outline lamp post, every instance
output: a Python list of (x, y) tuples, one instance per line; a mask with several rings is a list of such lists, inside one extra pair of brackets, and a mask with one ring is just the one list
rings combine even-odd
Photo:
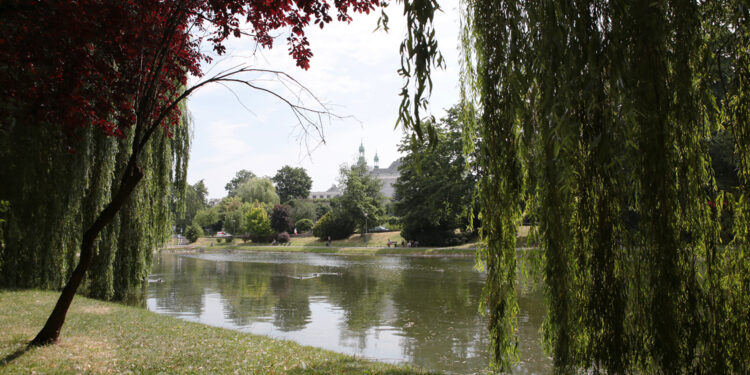
[(367, 221), (368, 215), (365, 211), (364, 215), (365, 217), (365, 247), (367, 247), (367, 231), (368, 233), (367, 225)]

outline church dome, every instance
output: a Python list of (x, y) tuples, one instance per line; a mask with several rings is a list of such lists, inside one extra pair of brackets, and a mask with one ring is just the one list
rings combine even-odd
[(364, 153), (365, 150), (363, 144), (361, 143), (359, 147), (359, 151), (360, 153)]

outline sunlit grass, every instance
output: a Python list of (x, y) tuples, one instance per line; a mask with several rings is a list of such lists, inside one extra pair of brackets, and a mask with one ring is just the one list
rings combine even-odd
[(0, 291), (0, 374), (60, 373), (67, 374), (90, 373), (102, 374), (139, 373), (153, 374), (160, 373), (305, 374), (420, 374), (428, 372), (412, 368), (368, 361), (312, 347), (185, 321), (153, 313), (143, 309), (88, 299), (78, 296), (74, 300), (58, 344), (40, 348), (29, 348), (25, 346), (42, 325), (58, 297), (58, 293), (37, 291)]
[[(388, 232), (368, 233), (366, 246), (377, 247), (387, 247), (387, 243), (389, 239), (394, 242), (399, 243), (403, 240), (398, 230), (393, 232)], [(365, 246), (365, 237), (360, 234), (352, 234), (349, 238), (332, 241), (331, 246), (340, 247), (354, 247)], [(292, 237), (290, 242), (292, 246), (325, 246), (326, 242), (313, 236), (299, 237)]]

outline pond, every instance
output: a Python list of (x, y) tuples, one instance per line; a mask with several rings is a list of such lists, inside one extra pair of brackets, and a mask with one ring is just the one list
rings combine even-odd
[[(206, 253), (202, 254), (156, 254), (147, 292), (147, 305), (149, 310), (187, 320), (296, 342), (374, 360), (395, 363), (407, 363), (424, 368), (452, 373), (480, 373), (486, 371), (488, 361), (486, 320), (477, 312), (485, 275), (473, 269), (472, 258), (438, 258), (383, 256), (350, 256), (297, 253)], [(551, 361), (540, 348), (540, 327), (544, 318), (544, 304), (541, 292), (523, 291), (519, 298), (519, 326), (521, 363), (513, 372), (524, 374), (545, 374), (551, 372)]]

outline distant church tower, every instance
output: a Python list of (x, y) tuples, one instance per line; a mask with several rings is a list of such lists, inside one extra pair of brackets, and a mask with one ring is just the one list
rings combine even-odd
[(362, 140), (361, 143), (359, 147), (359, 151), (358, 164), (363, 165), (367, 164), (366, 163), (365, 156), (365, 149), (363, 145)]
[(377, 150), (374, 159), (374, 169), (379, 169), (379, 158), (377, 152)]

